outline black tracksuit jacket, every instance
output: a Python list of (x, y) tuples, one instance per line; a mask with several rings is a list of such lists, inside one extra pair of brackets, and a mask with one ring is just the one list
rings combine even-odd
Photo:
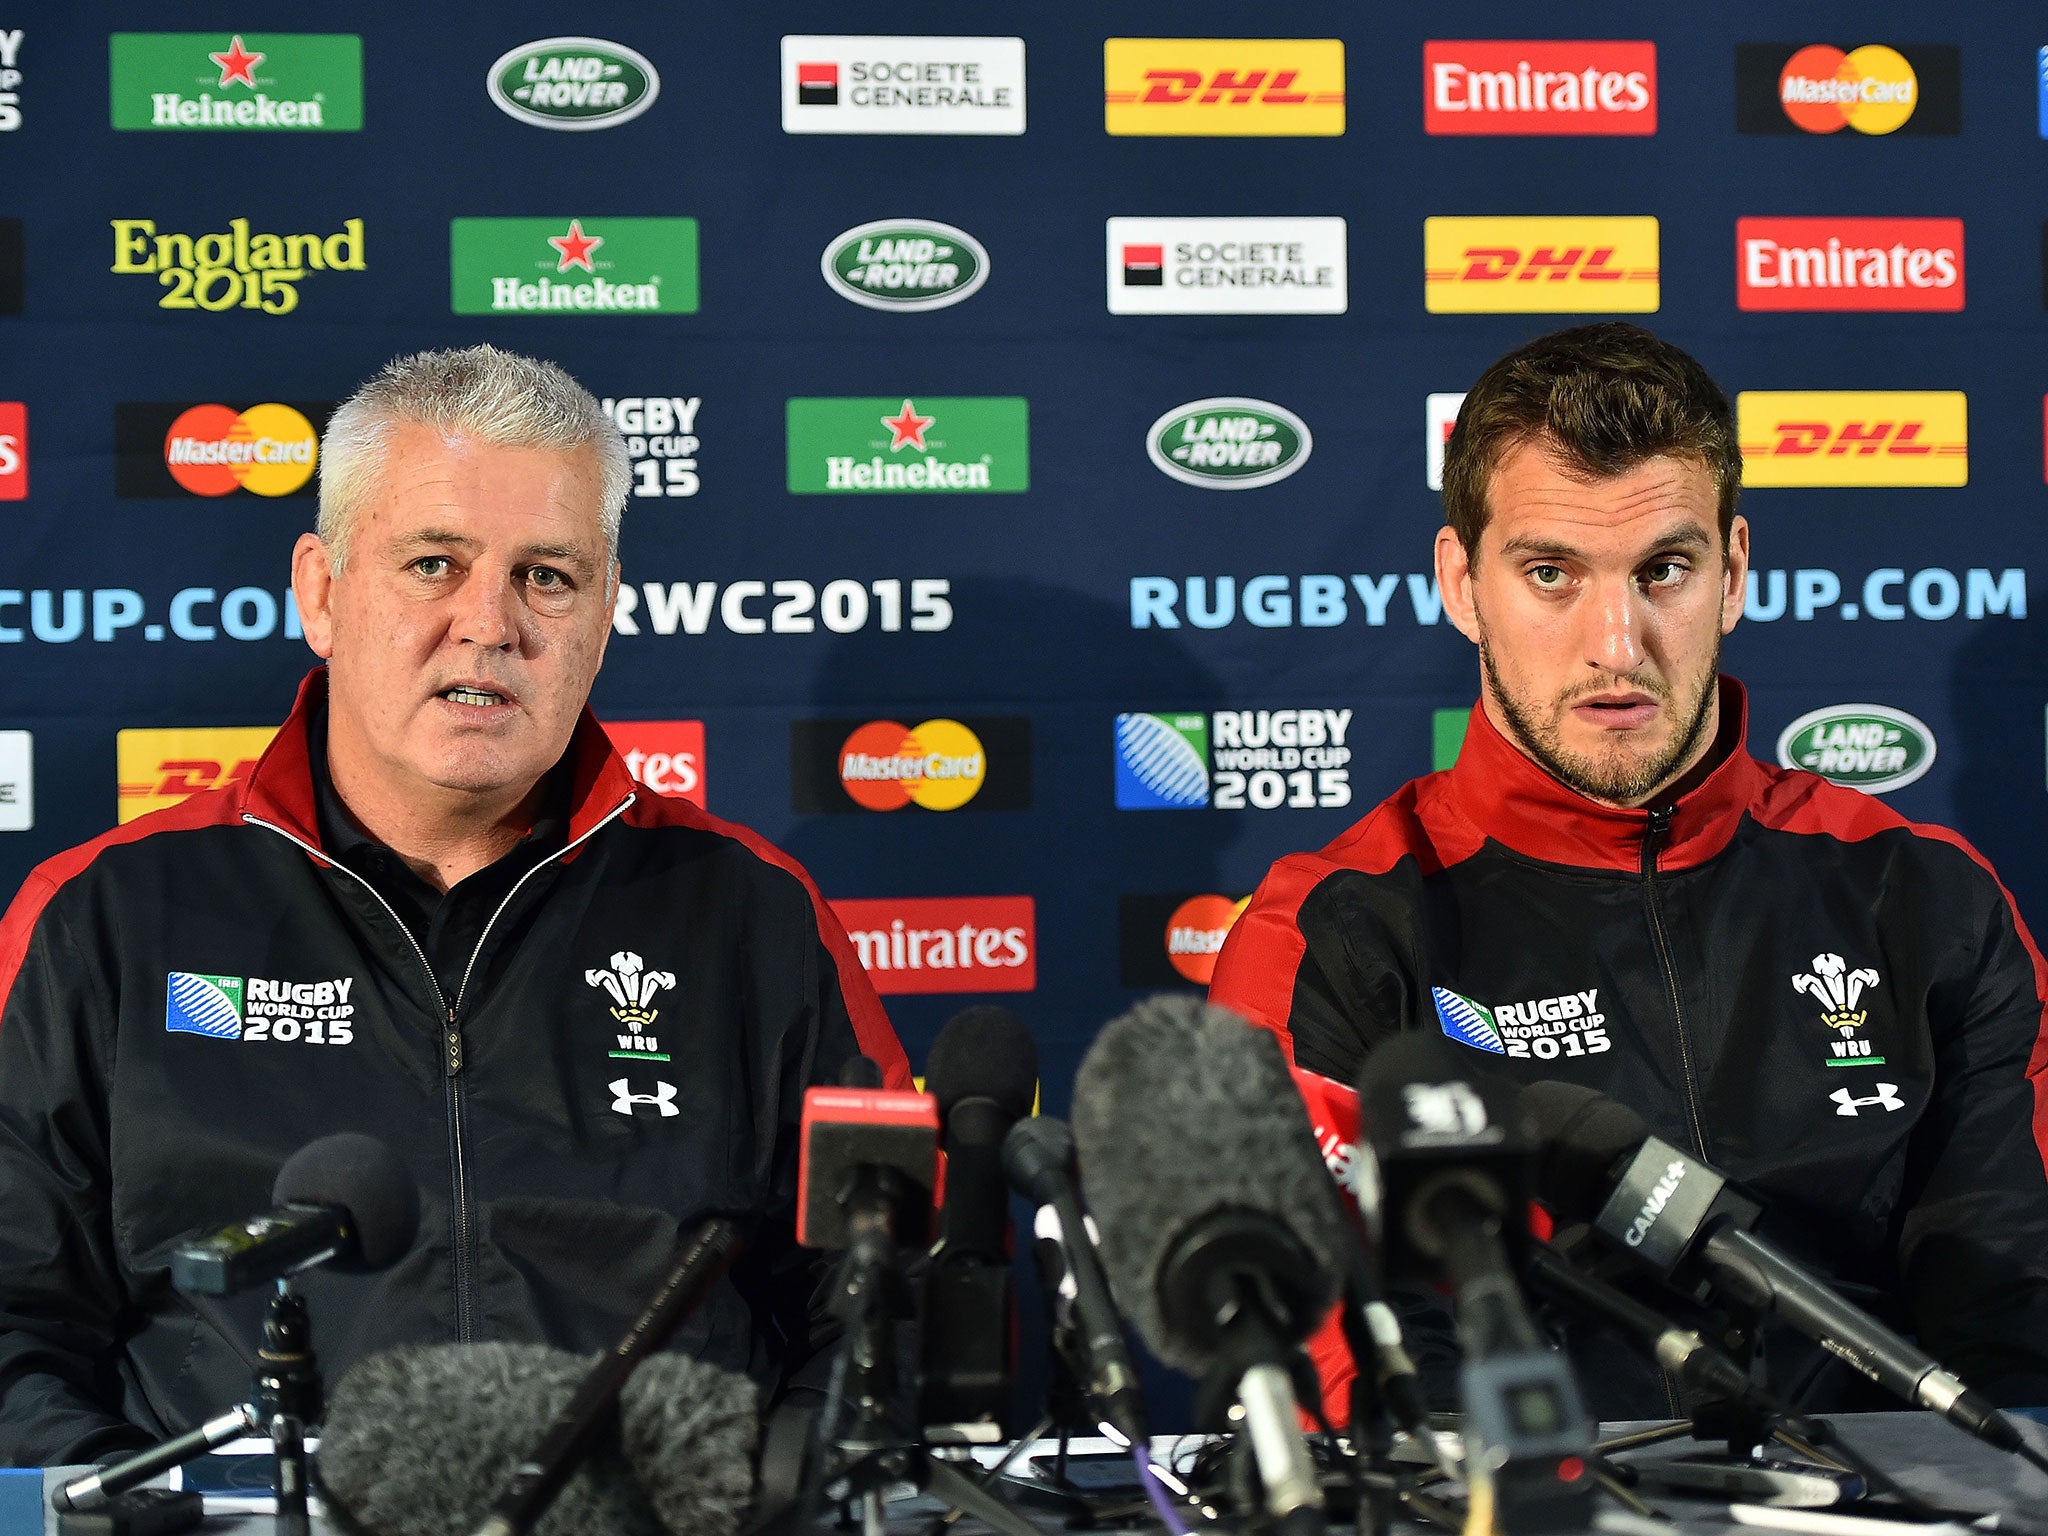
[(145, 817), (38, 867), (0, 924), (0, 1460), (23, 1465), (103, 1458), (220, 1412), (248, 1395), (265, 1298), (187, 1299), (168, 1285), (168, 1253), (182, 1235), (266, 1210), (280, 1164), (307, 1141), (347, 1129), (381, 1137), (412, 1170), (423, 1193), (419, 1238), (393, 1269), (370, 1277), (308, 1272), (314, 1344), (330, 1381), (355, 1358), (405, 1342), (479, 1339), (544, 1341), (585, 1352), (610, 1347), (647, 1302), (694, 1222), (715, 1212), (764, 1218), (751, 1248), (684, 1326), (675, 1347), (778, 1387), (811, 1346), (816, 1268), (792, 1242), (802, 1092), (860, 1053), (878, 1060), (890, 1087), (909, 1087), (908, 1063), (842, 929), (798, 865), (751, 833), (637, 785), (587, 713), (564, 760), (572, 781), (565, 846), (515, 885), (483, 933), (455, 996), (439, 985), (416, 941), (368, 882), (322, 855), (309, 766), (307, 720), (325, 695), (321, 669), (248, 781)]
[[(1740, 685), (1722, 679), (1723, 738), (1738, 744), (1699, 786), (1664, 810), (1611, 810), (1561, 785), (1505, 740), (1476, 706), (1455, 767), (1408, 784), (1320, 852), (1280, 859), (1232, 930), (1215, 969), (1211, 998), (1277, 1033), (1298, 1065), (1349, 1084), (1372, 1046), (1399, 1030), (1440, 1031), (1513, 1079), (1561, 1078), (1599, 1089), (1637, 1110), (1657, 1135), (1706, 1159), (1767, 1204), (1759, 1234), (1907, 1331), (1966, 1381), (2007, 1404), (2048, 1405), (2048, 1038), (2043, 1029), (2048, 970), (1989, 864), (1952, 831), (1908, 823), (1869, 795), (1761, 763), (1742, 749), (1747, 709)], [(1669, 1413), (1677, 1403), (1657, 1371), (1596, 1340), (1572, 1337), (1591, 1406), (1605, 1417)], [(1766, 1329), (1766, 1358), (1773, 1382), (1817, 1407), (1883, 1406), (1847, 1368)], [(1328, 1389), (1349, 1379), (1349, 1354), (1327, 1335), (1315, 1350)]]

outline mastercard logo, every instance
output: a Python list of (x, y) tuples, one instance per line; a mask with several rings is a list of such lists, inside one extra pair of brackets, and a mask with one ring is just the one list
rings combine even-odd
[(1797, 127), (1814, 134), (1832, 134), (1846, 127), (1868, 135), (1886, 135), (1900, 128), (1912, 117), (1919, 100), (1919, 83), (1911, 63), (1895, 49), (1881, 45), (1865, 45), (1847, 53), (1831, 45), (1811, 45), (1798, 50), (1784, 65), (1779, 76), (1779, 100), (1785, 114)]
[(1204, 987), (1211, 983), (1217, 957), (1228, 933), (1249, 902), (1250, 896), (1234, 901), (1221, 895), (1209, 894), (1194, 896), (1183, 903), (1170, 915), (1164, 939), (1168, 960), (1181, 976)]
[(291, 495), (307, 485), (318, 464), (318, 435), (308, 418), (291, 406), (267, 402), (239, 412), (220, 404), (201, 404), (185, 410), (173, 421), (162, 444), (166, 468), (182, 489), (201, 496), (223, 496), (241, 490), (268, 497)]
[(968, 804), (980, 791), (987, 775), (988, 757), (977, 734), (959, 722), (939, 718), (909, 728), (892, 721), (875, 721), (859, 727), (846, 738), (838, 753), (838, 777), (848, 797), (867, 810), (890, 811), (914, 804), (931, 811), (950, 811)]

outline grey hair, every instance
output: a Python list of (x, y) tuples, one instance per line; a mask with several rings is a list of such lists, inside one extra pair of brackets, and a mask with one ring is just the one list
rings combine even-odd
[(337, 408), (322, 435), (317, 533), (327, 548), (333, 569), (339, 574), (347, 559), (355, 517), (373, 493), (395, 428), (408, 424), (427, 427), (449, 438), (471, 439), (496, 446), (550, 449), (564, 454), (594, 448), (600, 476), (601, 520), (611, 561), (616, 568), (621, 517), (633, 470), (623, 439), (594, 396), (558, 365), (482, 344), (454, 350), (424, 351), (394, 359)]

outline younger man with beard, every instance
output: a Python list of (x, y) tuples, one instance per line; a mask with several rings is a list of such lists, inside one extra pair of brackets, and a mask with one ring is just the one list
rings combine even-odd
[[(1455, 768), (1409, 783), (1322, 851), (1279, 860), (1232, 931), (1215, 970), (1211, 999), (1276, 1032), (1300, 1066), (1350, 1083), (1373, 1046), (1401, 1029), (1439, 1031), (1515, 1079), (1563, 1078), (1599, 1089), (1642, 1113), (1654, 1133), (1716, 1165), (1767, 1204), (1761, 1234), (1897, 1327), (2002, 1404), (2048, 1404), (2048, 1038), (2042, 1033), (2048, 973), (2009, 897), (1984, 859), (1950, 830), (1908, 823), (1871, 797), (1748, 755), (1744, 689), (1718, 672), (1721, 641), (1742, 613), (1750, 538), (1736, 507), (1742, 463), (1726, 398), (1694, 359), (1636, 326), (1609, 322), (1544, 336), (1491, 366), (1468, 395), (1447, 448), (1436, 570), (1449, 620), (1478, 647), (1484, 688)], [(1606, 1418), (1679, 1412), (1677, 1397), (1648, 1363), (1575, 1339), (1588, 1405)], [(1766, 1329), (1765, 1364), (1776, 1388), (1815, 1407), (1888, 1406), (1838, 1362)], [(1324, 1349), (1326, 1390), (1350, 1376)]]

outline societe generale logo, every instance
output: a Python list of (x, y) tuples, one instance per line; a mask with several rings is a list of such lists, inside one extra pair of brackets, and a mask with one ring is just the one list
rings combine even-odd
[(1743, 484), (1747, 487), (1850, 486), (1964, 486), (1968, 480), (1967, 399), (1961, 391), (1743, 391), (1736, 398), (1738, 437), (1744, 460)]
[(26, 498), (28, 491), (28, 429), (26, 404), (19, 402), (0, 401), (0, 500), (18, 500)]
[(1952, 218), (1742, 218), (1737, 221), (1737, 304), (1744, 311), (1962, 311), (1965, 301), (1963, 220)]
[(1207, 39), (1109, 38), (1104, 43), (1105, 129), (1110, 135), (1337, 136), (1345, 131), (1344, 43), (1336, 39)]
[(1655, 217), (1436, 217), (1425, 219), (1425, 306), (1429, 313), (1652, 313), (1660, 307), (1659, 226)]
[(705, 759), (705, 732), (703, 722), (695, 720), (605, 722), (604, 729), (634, 779), (659, 794), (687, 800), (703, 808), (706, 804)]
[(1027, 895), (959, 898), (847, 899), (829, 903), (854, 944), (862, 965), (879, 994), (1021, 992), (1035, 989), (1036, 936), (1034, 899)]
[(245, 781), (278, 729), (273, 726), (204, 728), (129, 728), (117, 732), (117, 823), (124, 824), (150, 812), (178, 804), (191, 795)]
[(1657, 129), (1656, 45), (1646, 41), (1536, 41), (1428, 40), (1424, 50), (1425, 133), (1432, 135), (1652, 135)]

